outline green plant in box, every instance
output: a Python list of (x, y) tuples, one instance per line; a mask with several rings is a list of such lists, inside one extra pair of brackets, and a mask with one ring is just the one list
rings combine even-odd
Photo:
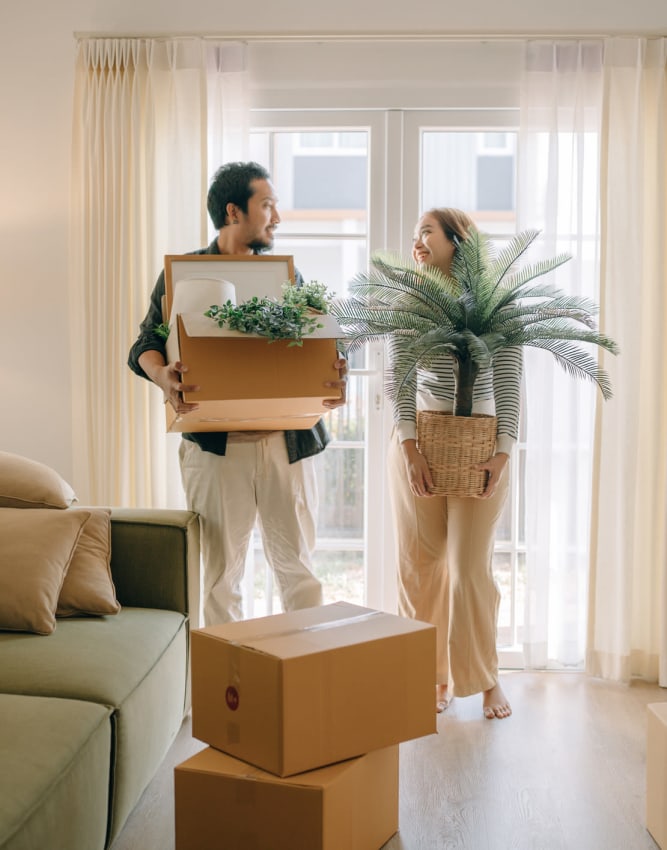
[(322, 327), (322, 323), (318, 321), (317, 314), (328, 312), (331, 298), (327, 292), (326, 286), (316, 280), (298, 287), (286, 282), (282, 288), (282, 300), (278, 301), (267, 297), (254, 297), (235, 306), (229, 299), (224, 305), (213, 305), (203, 314), (214, 320), (218, 326), (246, 333), (252, 333), (266, 337), (270, 342), (280, 339), (288, 339), (290, 346), (295, 345), (301, 346), (305, 337)]

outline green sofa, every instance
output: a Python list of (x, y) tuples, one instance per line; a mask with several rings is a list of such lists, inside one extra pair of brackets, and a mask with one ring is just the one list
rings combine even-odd
[(189, 708), (189, 634), (191, 605), (195, 626), (198, 618), (199, 528), (197, 515), (188, 511), (127, 509), (112, 509), (111, 571), (121, 611), (113, 616), (61, 619), (50, 636), (17, 632), (0, 632), (0, 850), (100, 850), (110, 847), (169, 749)]

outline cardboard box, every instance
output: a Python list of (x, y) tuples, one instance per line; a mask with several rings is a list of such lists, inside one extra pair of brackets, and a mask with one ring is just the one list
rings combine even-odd
[(176, 767), (174, 773), (175, 799), (175, 850), (379, 850), (398, 830), (398, 747), (394, 746), (325, 768), (288, 778), (277, 778), (209, 747)]
[(338, 379), (338, 372), (333, 365), (337, 358), (336, 338), (341, 334), (332, 316), (322, 316), (325, 327), (303, 341), (303, 346), (290, 346), (286, 339), (269, 342), (266, 338), (218, 328), (213, 321), (202, 316), (179, 314), (167, 341), (167, 356), (170, 362), (180, 360), (188, 366), (186, 382), (202, 387), (198, 393), (184, 393), (184, 401), (200, 403), (199, 410), (178, 417), (170, 404), (166, 405), (168, 431), (281, 430), (285, 428), (311, 428), (328, 409), (322, 403), (325, 398), (340, 398), (340, 391), (325, 387), (324, 382)]
[(324, 387), (325, 382), (339, 379), (333, 364), (338, 357), (336, 342), (343, 332), (330, 314), (318, 318), (323, 327), (304, 339), (301, 346), (290, 345), (288, 340), (270, 341), (259, 336), (219, 328), (213, 320), (203, 315), (212, 303), (224, 303), (228, 298), (237, 304), (254, 296), (281, 298), (283, 282), (294, 282), (293, 257), (217, 255), (180, 255), (165, 257), (165, 284), (164, 313), (171, 326), (166, 348), (169, 362), (179, 360), (188, 366), (186, 383), (201, 386), (200, 392), (183, 394), (184, 401), (201, 405), (198, 410), (186, 415), (177, 415), (170, 405), (166, 405), (167, 431), (179, 432), (304, 429), (313, 427), (328, 409), (322, 404), (326, 398), (340, 398), (340, 392)]
[(660, 848), (667, 849), (667, 703), (651, 703), (647, 707), (648, 720), (647, 725), (646, 797), (646, 822), (647, 828)]
[(280, 776), (296, 774), (435, 732), (435, 626), (356, 605), (341, 602), (282, 614), (193, 630), (191, 637), (192, 699), (193, 736), (232, 756)]

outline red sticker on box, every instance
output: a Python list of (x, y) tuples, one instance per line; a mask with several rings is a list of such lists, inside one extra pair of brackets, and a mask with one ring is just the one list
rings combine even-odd
[(239, 705), (239, 696), (238, 692), (235, 687), (229, 686), (226, 690), (225, 697), (228, 708), (233, 711), (237, 710)]

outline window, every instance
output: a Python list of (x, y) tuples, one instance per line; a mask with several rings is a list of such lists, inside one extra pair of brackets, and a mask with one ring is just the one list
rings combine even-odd
[[(270, 168), (279, 194), (282, 223), (276, 238), (276, 252), (291, 253), (306, 280), (316, 279), (343, 295), (351, 278), (367, 264), (371, 251), (386, 248), (409, 253), (413, 225), (421, 211), (433, 206), (456, 206), (468, 210), (479, 226), (501, 244), (517, 232), (516, 171), (518, 144), (514, 109), (479, 110), (474, 111), (434, 110), (263, 112), (256, 113), (251, 156)], [(391, 515), (385, 483), (385, 454), (392, 425), (382, 386), (383, 354), (381, 347), (369, 346), (350, 361), (349, 405), (328, 416), (334, 441), (317, 459), (320, 490), (320, 512), (315, 570), (324, 583), (326, 601), (339, 599), (395, 611), (396, 597)], [(498, 637), (501, 665), (517, 667), (523, 665), (524, 611), (527, 599), (526, 458), (524, 419), (512, 468), (511, 492), (497, 534), (493, 569), (502, 593)], [(280, 610), (257, 540), (251, 557), (256, 569), (248, 571), (249, 615)]]
[[(369, 236), (369, 129), (344, 130), (268, 129), (254, 131), (251, 138), (251, 157), (268, 166), (277, 192), (282, 223), (276, 235), (275, 252), (294, 255), (295, 264), (305, 279), (325, 283), (330, 292), (344, 296), (347, 283), (367, 263)], [(368, 534), (368, 492), (369, 392), (371, 373), (379, 374), (379, 365), (369, 371), (369, 352), (363, 351), (350, 358), (347, 405), (326, 416), (333, 442), (316, 459), (319, 495), (318, 543), (313, 569), (323, 583), (325, 603), (341, 599), (362, 605), (368, 602), (368, 580), (369, 543)], [(246, 602), (256, 615), (280, 609), (257, 535), (250, 565)]]

